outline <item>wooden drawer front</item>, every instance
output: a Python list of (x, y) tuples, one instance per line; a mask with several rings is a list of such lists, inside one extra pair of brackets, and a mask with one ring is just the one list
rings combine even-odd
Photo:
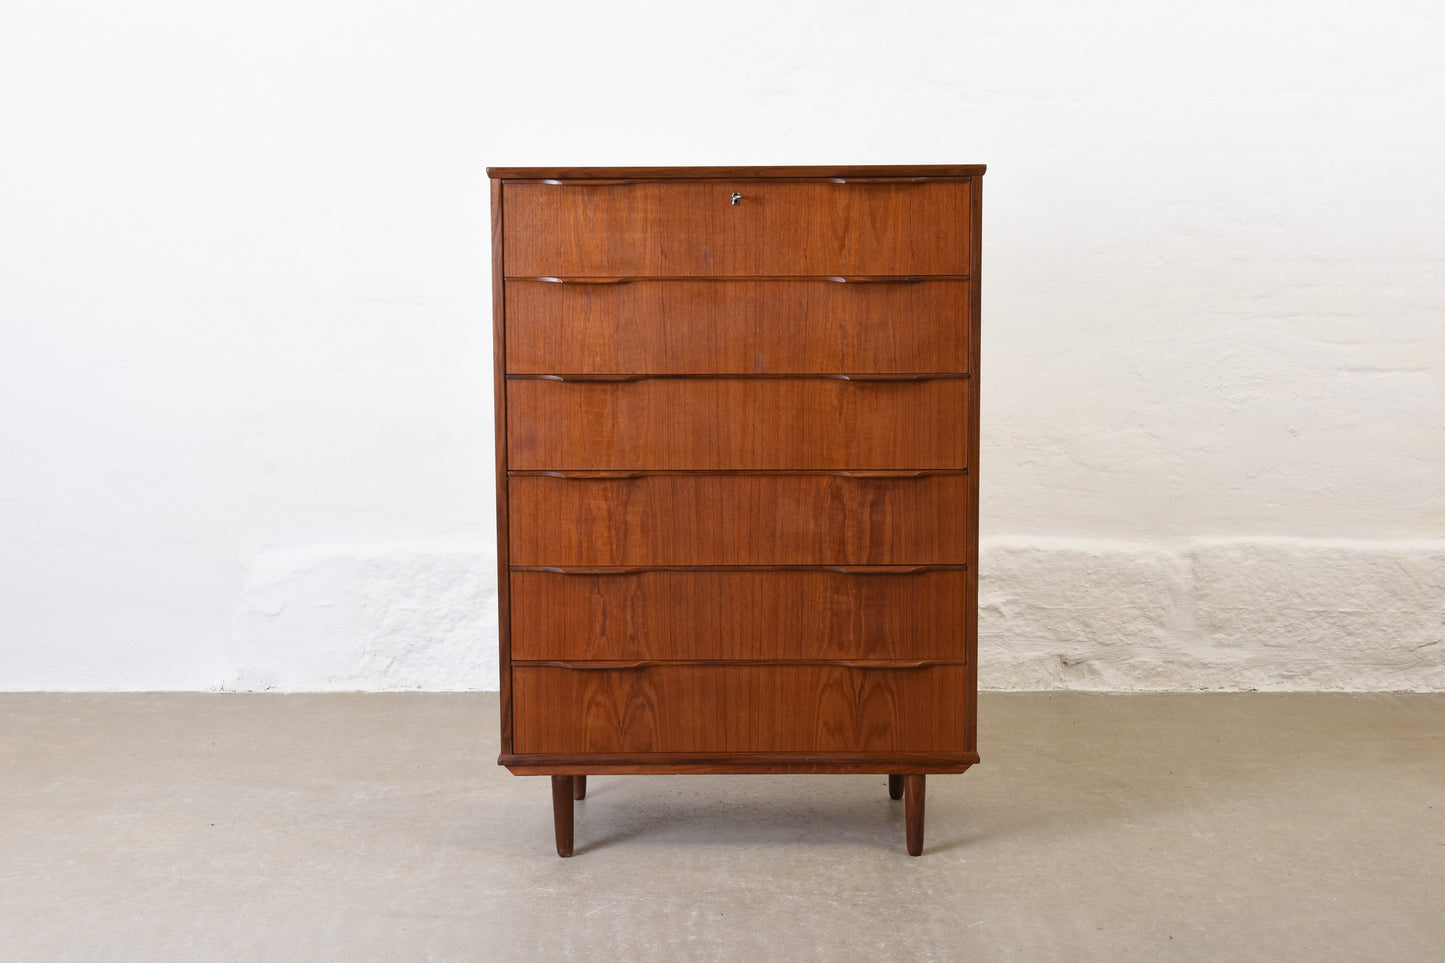
[(646, 475), (627, 478), (583, 478), (514, 475), (508, 482), (510, 501), (509, 543), (512, 565), (806, 565), (961, 564), (967, 561), (967, 476), (955, 473), (911, 478), (858, 478), (833, 475), (720, 475)]
[(966, 684), (964, 666), (948, 665), (906, 669), (862, 669), (831, 665), (661, 665), (623, 669), (584, 669), (515, 665), (512, 671), (514, 751), (521, 753), (714, 752), (943, 752), (964, 750)]
[(967, 380), (943, 379), (911, 382), (756, 378), (752, 379), (651, 379), (617, 383), (509, 379), (507, 388), (508, 458), (512, 469), (591, 470), (957, 469), (966, 467)]
[(510, 574), (513, 611), (526, 615), (512, 620), (511, 657), (522, 660), (869, 659), (956, 659), (965, 656), (965, 570), (925, 570), (893, 574), (870, 571), (645, 571), (622, 574), (599, 574), (517, 571)]
[[(970, 272), (968, 179), (899, 183), (840, 183), (822, 180), (778, 181), (710, 180), (609, 184), (509, 182), (504, 185), (506, 276), (668, 276), (965, 275)], [(738, 205), (730, 203), (733, 191), (743, 195)]]
[(589, 284), (512, 281), (505, 283), (507, 370), (512, 373), (632, 373), (641, 372), (719, 374), (741, 373), (966, 372), (969, 281), (948, 279), (863, 283), (781, 279), (777, 280), (650, 280), (613, 284)]

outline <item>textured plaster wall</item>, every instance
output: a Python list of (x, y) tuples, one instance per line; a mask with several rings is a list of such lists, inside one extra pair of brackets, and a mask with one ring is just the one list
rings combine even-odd
[(496, 685), (487, 164), (986, 162), (981, 681), (993, 687), (1182, 688), (1445, 688), (1445, 247), (1445, 61), (1437, 55), (1445, 8), (1426, 2), (1020, 3), (394, 3), (293, 0), (224, 6), (143, 0), (126, 5), (22, 1), (8, 6), (0, 55), (0, 688), (459, 688)]

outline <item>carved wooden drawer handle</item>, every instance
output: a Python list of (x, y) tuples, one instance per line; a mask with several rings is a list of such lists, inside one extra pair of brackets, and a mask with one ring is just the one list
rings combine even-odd
[(527, 472), (527, 474), (534, 474), (552, 478), (571, 480), (600, 480), (633, 479), (659, 473), (647, 471), (591, 470), (565, 471), (561, 470), (537, 470)]
[(953, 469), (942, 469), (932, 470), (927, 469), (923, 470), (840, 470), (825, 472), (834, 476), (859, 479), (918, 479), (943, 474), (958, 474), (961, 470)]
[(566, 567), (550, 566), (516, 566), (513, 571), (526, 571), (541, 572), (571, 576), (623, 576), (644, 573), (657, 568), (646, 566), (625, 566), (617, 567), (581, 566)]
[(852, 374), (834, 373), (825, 376), (834, 380), (869, 383), (916, 382), (935, 380), (963, 380), (969, 378), (966, 372), (932, 372), (926, 373), (898, 374), (894, 373), (856, 373)]
[(627, 383), (658, 378), (658, 375), (638, 374), (552, 374), (534, 374), (522, 376), (508, 375), (509, 378), (515, 378), (521, 380), (541, 380), (557, 382), (578, 383)]
[(828, 276), (823, 279), (834, 283), (853, 284), (887, 283), (910, 284), (926, 280), (928, 276), (907, 275), (909, 276)]
[(845, 178), (840, 177), (828, 178), (829, 182), (838, 184), (865, 185), (874, 184), (897, 185), (913, 185), (924, 184), (939, 181), (939, 178), (925, 176), (907, 177), (870, 177)]

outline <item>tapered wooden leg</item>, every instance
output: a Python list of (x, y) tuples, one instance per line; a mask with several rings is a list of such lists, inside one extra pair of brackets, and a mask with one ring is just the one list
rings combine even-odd
[(903, 799), (904, 789), (904, 776), (891, 773), (888, 777), (888, 791), (890, 799), (895, 800)]
[(925, 814), (925, 775), (907, 775), (903, 777), (904, 784), (905, 818), (907, 849), (910, 856), (918, 856), (922, 854), (924, 836)]
[(575, 775), (572, 777), (573, 785), (573, 800), (584, 800), (586, 795), (586, 781), (587, 777), (584, 775)]
[(551, 775), (555, 835), (557, 852), (560, 857), (571, 857), (573, 853), (574, 833), (573, 802), (573, 777), (565, 775)]

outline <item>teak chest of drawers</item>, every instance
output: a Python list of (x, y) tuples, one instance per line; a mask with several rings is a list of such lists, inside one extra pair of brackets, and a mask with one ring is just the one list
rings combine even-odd
[(574, 799), (584, 798), (586, 773), (879, 773), (904, 804), (908, 852), (922, 852), (925, 774), (962, 772), (975, 762), (978, 389), (981, 166), (808, 168), (491, 168), (492, 190), (501, 637), (501, 763), (517, 774), (551, 775), (558, 854), (572, 855)]

